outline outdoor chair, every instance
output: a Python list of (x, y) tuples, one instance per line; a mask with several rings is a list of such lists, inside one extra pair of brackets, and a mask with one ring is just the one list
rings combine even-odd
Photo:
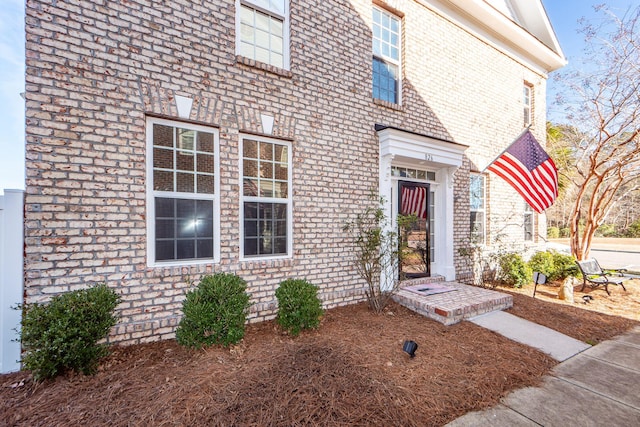
[(608, 289), (608, 285), (620, 285), (626, 291), (623, 282), (631, 278), (623, 276), (627, 269), (611, 269), (603, 270), (595, 259), (587, 259), (589, 260), (576, 261), (583, 277), (583, 285), (579, 292), (582, 292), (587, 285), (594, 289), (599, 286), (603, 286), (608, 295), (610, 295), (610, 291)]

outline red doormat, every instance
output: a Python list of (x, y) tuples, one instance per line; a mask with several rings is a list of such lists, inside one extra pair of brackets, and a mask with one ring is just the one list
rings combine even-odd
[(445, 285), (434, 283), (429, 283), (427, 284), (422, 284), (414, 285), (403, 288), (405, 290), (407, 290), (422, 296), (426, 296), (443, 293), (459, 290)]

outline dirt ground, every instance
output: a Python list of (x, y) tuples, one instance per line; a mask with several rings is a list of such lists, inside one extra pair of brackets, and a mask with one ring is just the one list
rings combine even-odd
[[(373, 314), (364, 303), (327, 311), (318, 330), (305, 332), (294, 338), (283, 334), (273, 322), (249, 325), (243, 342), (228, 349), (215, 347), (199, 351), (187, 350), (170, 341), (134, 346), (113, 348), (112, 355), (104, 360), (97, 375), (90, 377), (70, 374), (36, 385), (27, 372), (0, 376), (0, 425), (38, 426), (81, 425), (208, 425), (278, 426), (317, 425), (330, 426), (377, 425), (440, 426), (468, 412), (493, 406), (509, 391), (537, 383), (557, 363), (544, 354), (467, 322), (447, 327), (394, 304), (382, 315)], [(620, 296), (621, 290), (614, 289), (611, 299), (602, 291), (591, 291), (596, 300), (591, 304), (558, 304), (552, 297), (553, 287), (539, 288), (536, 300), (526, 295), (527, 289), (514, 293), (515, 305), (511, 312), (593, 344), (622, 333), (637, 323), (637, 298), (640, 281), (635, 281), (628, 295)], [(616, 317), (594, 311), (597, 303), (607, 307), (616, 301), (631, 302), (628, 312), (618, 309)], [(401, 350), (405, 339), (417, 341), (419, 347), (413, 360)]]

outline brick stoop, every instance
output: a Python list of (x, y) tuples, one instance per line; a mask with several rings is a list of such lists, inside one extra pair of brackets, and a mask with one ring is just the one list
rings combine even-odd
[(456, 282), (447, 282), (435, 280), (454, 289), (454, 291), (432, 295), (424, 296), (402, 289), (406, 286), (425, 283), (433, 283), (429, 281), (420, 281), (425, 278), (403, 282), (399, 291), (393, 297), (394, 301), (418, 313), (447, 325), (451, 325), (472, 317), (489, 312), (506, 309), (513, 306), (513, 296), (483, 288), (461, 284)]

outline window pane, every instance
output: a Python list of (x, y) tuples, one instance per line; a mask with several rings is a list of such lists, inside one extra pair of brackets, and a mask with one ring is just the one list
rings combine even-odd
[(284, 57), (280, 54), (276, 53), (272, 53), (271, 56), (271, 65), (275, 66), (276, 67), (283, 68), (284, 66)]
[(244, 252), (245, 256), (253, 256), (258, 255), (258, 239), (256, 238), (245, 238), (244, 243)]
[(270, 45), (270, 39), (269, 41), (270, 36), (268, 32), (260, 30), (255, 31), (255, 42), (256, 46), (266, 49), (269, 49)]
[(153, 127), (153, 144), (156, 146), (173, 147), (173, 132), (174, 128), (169, 126), (154, 124)]
[(255, 49), (255, 60), (266, 63), (269, 63), (269, 57), (270, 59), (269, 50), (257, 47)]
[(191, 151), (194, 150), (195, 142), (195, 131), (188, 129), (180, 129), (180, 127), (177, 131), (178, 138), (177, 143), (178, 141), (177, 148), (183, 150), (187, 150)]
[(156, 229), (155, 227), (156, 238), (171, 238), (175, 237), (174, 223), (173, 219), (165, 220), (157, 219), (156, 222)]
[(260, 146), (260, 159), (263, 160), (273, 160), (273, 144), (265, 143), (261, 143)]
[(270, 41), (270, 46), (272, 53), (276, 53), (281, 54), (283, 51), (283, 40), (280, 36), (272, 35), (271, 34)]
[(213, 258), (213, 239), (197, 239), (197, 258)]
[(197, 137), (197, 151), (204, 152), (214, 154), (214, 138), (213, 134), (205, 132), (198, 132)]
[(215, 194), (215, 180), (213, 175), (203, 175), (199, 174), (197, 177), (197, 193), (202, 194)]
[(198, 219), (213, 219), (213, 200), (196, 200), (196, 215)]
[(176, 189), (177, 192), (184, 192), (193, 193), (195, 189), (194, 186), (194, 174), (186, 173), (176, 173), (177, 188)]
[(196, 221), (193, 219), (178, 219), (176, 223), (177, 225), (177, 238), (188, 238), (196, 236), (195, 229), (196, 231)]
[(197, 154), (197, 171), (201, 172), (205, 172), (212, 173), (214, 170), (214, 156), (207, 154)]
[(177, 254), (176, 259), (195, 259), (195, 242), (192, 240), (177, 240), (177, 246), (176, 244)]
[(250, 158), (257, 159), (258, 157), (257, 152), (258, 154), (257, 147), (258, 143), (256, 141), (250, 140), (243, 140), (243, 156), (246, 158)]
[(194, 171), (194, 156), (192, 152), (176, 151), (176, 164), (177, 162), (176, 168), (177, 170), (188, 171)]
[(213, 225), (212, 221), (208, 221), (203, 219), (199, 219), (196, 224), (196, 236), (201, 238), (204, 237), (212, 238), (213, 236)]
[(153, 173), (153, 187), (155, 191), (174, 191), (173, 184), (173, 172), (168, 171), (164, 171), (154, 170)]
[(255, 180), (245, 178), (243, 181), (243, 194), (246, 196), (258, 196), (259, 193), (258, 188), (258, 180), (254, 179)]
[(153, 148), (153, 164), (154, 168), (173, 169), (173, 155), (174, 151), (171, 149)]
[(273, 173), (273, 163), (269, 162), (261, 162), (260, 165), (260, 176), (261, 178), (272, 179), (274, 174)]
[(258, 162), (255, 160), (246, 160), (246, 158), (243, 162), (243, 176), (246, 177), (258, 177)]
[(253, 44), (247, 44), (246, 42), (242, 42), (241, 45), (240, 54), (243, 56), (250, 58), (254, 58), (254, 48)]
[(175, 259), (175, 255), (174, 240), (156, 240), (155, 249), (156, 257), (156, 261), (160, 261), (173, 260)]
[(240, 17), (241, 23), (245, 23), (250, 25), (251, 26), (255, 25), (254, 24), (254, 10), (245, 6), (241, 6), (240, 11)]
[(196, 201), (187, 199), (176, 199), (176, 217), (181, 218), (192, 218), (195, 216), (196, 208)]
[(175, 214), (175, 206), (174, 199), (168, 198), (155, 198), (155, 211), (156, 218), (173, 218)]
[(255, 25), (257, 30), (262, 30), (266, 32), (270, 31), (269, 30), (269, 20), (270, 20), (269, 16), (261, 12), (256, 11), (255, 16)]

